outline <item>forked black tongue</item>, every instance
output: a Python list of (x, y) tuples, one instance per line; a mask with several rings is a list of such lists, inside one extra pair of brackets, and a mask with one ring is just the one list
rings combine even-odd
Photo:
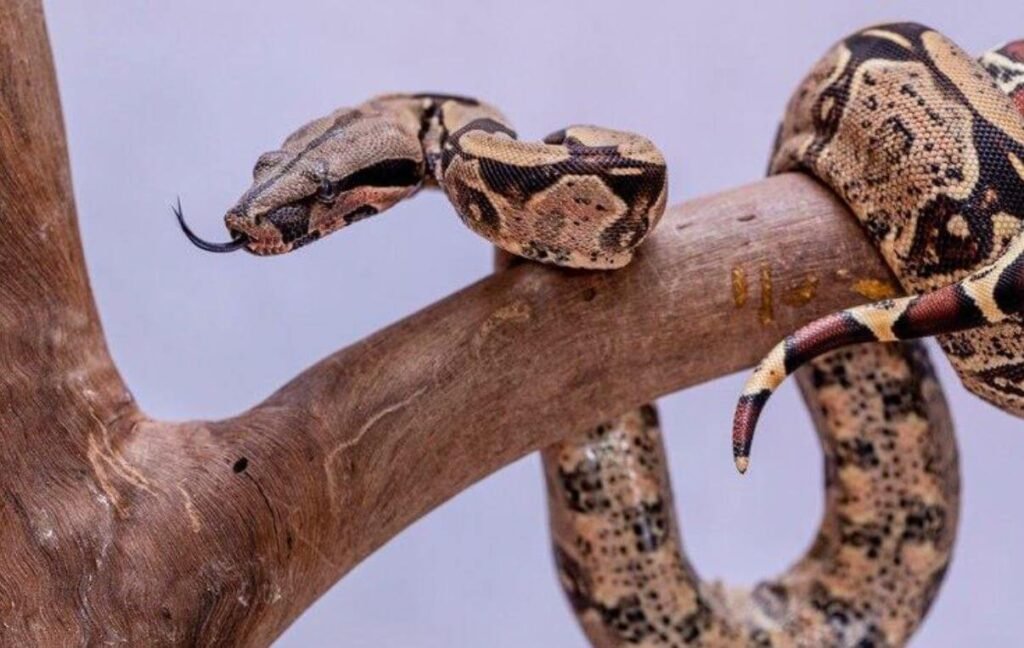
[(210, 252), (219, 253), (232, 252), (244, 248), (248, 241), (248, 239), (243, 233), (229, 242), (219, 243), (209, 242), (199, 237), (189, 228), (184, 219), (181, 205), (179, 197), (176, 205), (171, 207), (174, 213), (182, 230), (191, 243), (202, 250)]

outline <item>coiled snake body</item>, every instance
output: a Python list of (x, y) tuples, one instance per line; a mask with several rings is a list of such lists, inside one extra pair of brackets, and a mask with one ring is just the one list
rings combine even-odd
[(967, 389), (1007, 411), (1024, 417), (1024, 334), (1020, 312), (1024, 305), (1024, 236), (1020, 235), (1024, 211), (1024, 63), (1024, 47), (1019, 41), (983, 55), (980, 65), (939, 33), (912, 23), (866, 29), (841, 42), (816, 65), (789, 104), (772, 161), (772, 172), (807, 170), (833, 188), (849, 205), (906, 291), (913, 296), (854, 308), (815, 321), (786, 338), (759, 365), (745, 387), (734, 420), (734, 455), (741, 471), (745, 469), (758, 414), (775, 388), (802, 363), (831, 349), (858, 342), (899, 340), (936, 335)]
[[(956, 450), (948, 413), (923, 349), (912, 342), (899, 345), (863, 345), (810, 359), (815, 353), (793, 352), (812, 366), (797, 375), (825, 452), (826, 511), (816, 540), (803, 559), (780, 577), (743, 592), (701, 582), (682, 553), (656, 411), (648, 405), (543, 452), (555, 554), (562, 583), (589, 638), (597, 645), (788, 646), (888, 646), (904, 644), (925, 614), (945, 574), (957, 524), (959, 483)], [(538, 143), (519, 142), (499, 111), (476, 100), (442, 95), (388, 95), (309, 123), (256, 163), (253, 185), (225, 217), (233, 241), (215, 245), (196, 238), (178, 217), (190, 240), (207, 250), (285, 253), (387, 208), (426, 185), (442, 187), (466, 225), (512, 255), (567, 266), (600, 269), (623, 267), (661, 216), (667, 195), (664, 161), (655, 146), (640, 136), (589, 126), (570, 127)], [(874, 211), (864, 220), (886, 256), (905, 260), (893, 268), (909, 289), (932, 290), (995, 258), (1013, 242), (1024, 194), (1004, 191), (1016, 182), (1019, 121), (1009, 100), (962, 53), (936, 33), (912, 24), (870, 28), (845, 40), (817, 66), (791, 103), (774, 158), (773, 171), (805, 168), (826, 176), (824, 151), (832, 151), (834, 185), (855, 209), (873, 195), (887, 196), (888, 212)], [(1006, 384), (988, 376), (984, 356), (991, 347), (946, 343), (987, 389)], [(751, 404), (763, 405), (764, 379), (744, 396), (745, 422), (753, 423)], [(924, 195), (951, 195), (942, 221), (929, 213)], [(986, 208), (987, 230), (963, 210), (968, 195)], [(928, 308), (915, 325), (920, 333), (947, 312)], [(877, 105), (843, 129), (852, 104)], [(995, 74), (1016, 70), (1005, 49), (998, 66), (989, 64)], [(759, 371), (778, 381), (777, 355)], [(856, 309), (836, 318), (859, 322)], [(945, 127), (924, 127), (920, 119), (933, 119)], [(1002, 340), (1001, 334), (985, 330), (984, 340)], [(787, 355), (783, 361), (787, 372), (798, 364)], [(914, 167), (900, 176), (900, 162)], [(966, 248), (953, 254), (955, 238)], [(499, 266), (513, 262), (499, 255)]]

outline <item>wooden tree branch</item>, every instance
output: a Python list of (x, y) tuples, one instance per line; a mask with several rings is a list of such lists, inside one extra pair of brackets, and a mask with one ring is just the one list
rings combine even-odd
[[(173, 424), (149, 420), (134, 404), (107, 351), (88, 283), (76, 223), (56, 84), (39, 0), (1, 0), (0, 5), (0, 478), (0, 635), (5, 645), (57, 645), (127, 641), (130, 645), (268, 643), (356, 563), (420, 516), (496, 469), (557, 439), (559, 432), (584, 428), (631, 406), (749, 365), (784, 333), (818, 315), (874, 297), (891, 285), (886, 269), (842, 205), (814, 181), (791, 174), (673, 207), (631, 268), (613, 273), (582, 273), (528, 265), (485, 279), (316, 364), (252, 410), (232, 420)], [(723, 430), (723, 461), (728, 461), (727, 431)]]

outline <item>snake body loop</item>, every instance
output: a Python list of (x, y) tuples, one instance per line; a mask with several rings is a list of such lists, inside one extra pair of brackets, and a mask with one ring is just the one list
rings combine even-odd
[(701, 580), (683, 552), (656, 411), (647, 407), (610, 421), (574, 441), (543, 450), (554, 549), (562, 584), (589, 638), (595, 646), (813, 647), (902, 646), (924, 618), (946, 573), (956, 532), (959, 507), (958, 458), (948, 411), (923, 347), (910, 343), (900, 346), (867, 345), (820, 358), (797, 376), (825, 454), (825, 511), (814, 542), (804, 556), (782, 575), (740, 590)]

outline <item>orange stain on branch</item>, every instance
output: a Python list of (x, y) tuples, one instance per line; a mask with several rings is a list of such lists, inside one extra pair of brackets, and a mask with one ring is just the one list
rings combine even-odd
[(898, 296), (900, 293), (891, 283), (881, 280), (869, 278), (865, 278), (856, 280), (851, 287), (854, 292), (871, 300), (887, 299)]
[(816, 276), (808, 275), (790, 288), (783, 294), (782, 299), (783, 303), (791, 306), (798, 307), (803, 306), (810, 302), (816, 295), (819, 284), (819, 280)]
[(733, 301), (736, 308), (741, 308), (746, 304), (748, 297), (748, 288), (745, 274), (742, 269), (737, 267), (732, 269), (731, 274), (731, 282)]
[(771, 270), (770, 266), (766, 265), (761, 267), (760, 276), (760, 284), (761, 292), (759, 308), (759, 316), (760, 322), (764, 325), (771, 324), (774, 320), (774, 313), (773, 288)]

